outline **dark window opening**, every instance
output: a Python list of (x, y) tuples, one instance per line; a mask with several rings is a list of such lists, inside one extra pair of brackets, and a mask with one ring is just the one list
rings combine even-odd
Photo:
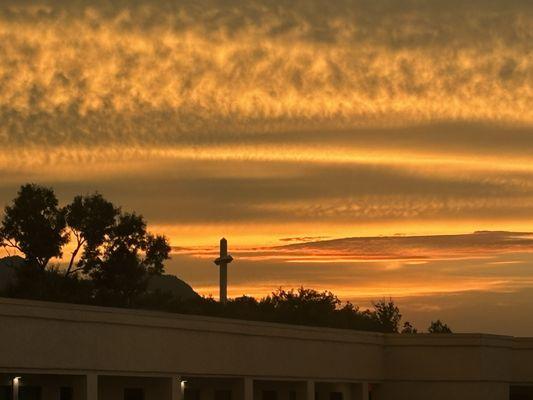
[(144, 390), (140, 388), (128, 388), (124, 389), (124, 400), (144, 400)]
[(510, 400), (533, 400), (533, 386), (510, 386)]
[(19, 400), (41, 400), (41, 387), (33, 386), (19, 386)]
[(289, 392), (289, 400), (297, 400), (297, 395), (296, 391), (292, 390), (290, 391)]
[(60, 400), (73, 400), (73, 388), (71, 387), (61, 387), (60, 390)]
[(214, 399), (215, 400), (231, 400), (231, 390), (215, 390)]
[(0, 400), (12, 400), (12, 387), (10, 386), (0, 386)]
[(262, 400), (277, 400), (277, 392), (272, 390), (264, 390), (262, 393)]
[(343, 393), (341, 392), (330, 392), (330, 400), (343, 400)]
[(187, 388), (187, 386), (184, 390), (184, 400), (200, 400), (200, 391), (199, 389)]

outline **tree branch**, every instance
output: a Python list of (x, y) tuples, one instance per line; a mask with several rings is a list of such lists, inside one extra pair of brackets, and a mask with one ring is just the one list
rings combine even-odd
[(6, 247), (11, 247), (16, 249), (22, 253), (24, 254), (23, 250), (16, 244), (14, 243), (9, 239), (4, 238), (7, 244)]
[(73, 252), (71, 256), (69, 264), (67, 269), (65, 273), (65, 276), (67, 276), (73, 272), (77, 271), (80, 268), (73, 270), (72, 269), (73, 265), (76, 257), (79, 251), (85, 242), (85, 240), (84, 239), (80, 240), (80, 238), (77, 233), (73, 230), (75, 236), (77, 240), (77, 246)]
[[(78, 271), (83, 270), (83, 267), (79, 267), (75, 268), (69, 271), (69, 274), (72, 274)], [(67, 276), (66, 274), (65, 276)]]

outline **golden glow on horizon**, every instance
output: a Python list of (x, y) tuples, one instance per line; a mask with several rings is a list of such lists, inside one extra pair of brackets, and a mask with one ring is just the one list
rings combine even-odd
[[(379, 299), (392, 297), (396, 299), (407, 297), (423, 297), (444, 294), (479, 291), (508, 292), (510, 281), (503, 279), (492, 280), (488, 279), (482, 281), (476, 277), (468, 281), (464, 280), (458, 281), (445, 281), (440, 284), (430, 285), (419, 283), (396, 282), (386, 286), (376, 286), (368, 285), (362, 286), (346, 285), (336, 283), (334, 288), (325, 285), (319, 281), (309, 281), (304, 287), (312, 287), (318, 290), (332, 290), (342, 301), (356, 301), (360, 304), (365, 301), (374, 301)], [(278, 288), (289, 289), (301, 286), (300, 282), (288, 282), (283, 285), (275, 281), (258, 285), (247, 285), (243, 284), (233, 285), (228, 288), (228, 297), (235, 298), (245, 294), (252, 297), (261, 298), (270, 294)], [(195, 289), (200, 295), (218, 297), (218, 286), (212, 285), (210, 286), (196, 286)], [(531, 280), (528, 284), (533, 283)]]

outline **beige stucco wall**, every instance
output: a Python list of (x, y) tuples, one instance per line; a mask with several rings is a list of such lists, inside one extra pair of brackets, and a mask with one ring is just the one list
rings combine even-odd
[(533, 338), (515, 338), (513, 341), (513, 346), (511, 358), (511, 381), (518, 383), (525, 382), (533, 383)]
[[(509, 400), (509, 385), (513, 380), (514, 373), (513, 364), (515, 339), (510, 337), (476, 334), (433, 335), (425, 334), (417, 335), (386, 335), (384, 346), (384, 376), (385, 384), (379, 386), (373, 396), (374, 400), (394, 399), (403, 400), (423, 399), (442, 400), (454, 399), (459, 400)], [(533, 374), (529, 374), (529, 380), (533, 381)]]
[(256, 398), (260, 398), (261, 384), (277, 387), (283, 400), (289, 389), (298, 391), (298, 399), (302, 398), (306, 381), (315, 381), (317, 391), (324, 390), (324, 400), (328, 400), (327, 393), (334, 389), (344, 393), (344, 399), (355, 399), (360, 393), (361, 382), (373, 383), (373, 400), (401, 399), (461, 399), (508, 400), (510, 384), (533, 384), (533, 339), (476, 334), (432, 335), (387, 335), (320, 328), (313, 328), (161, 313), (5, 299), (0, 299), (0, 372), (75, 374), (95, 373), (100, 375), (102, 400), (115, 398), (129, 378), (119, 376), (161, 378), (146, 381), (148, 397), (156, 398), (169, 389), (169, 377), (181, 376), (206, 379), (202, 384), (207, 385), (208, 379), (234, 377), (233, 390), (239, 392), (243, 376), (255, 379)]
[(161, 375), (172, 374), (301, 378), (323, 380), (352, 380), (356, 377), (364, 380), (379, 381), (383, 375), (382, 349), (383, 335), (321, 328), (310, 328), (149, 312), (112, 309), (6, 299), (0, 299), (0, 354), (0, 368), (16, 368), (28, 370), (95, 371), (102, 373), (131, 373)]
[(384, 356), (385, 370), (385, 375), (388, 380), (457, 381), (510, 381), (512, 372), (511, 365), (513, 342), (512, 338), (475, 334), (437, 335), (386, 335), (385, 340)]

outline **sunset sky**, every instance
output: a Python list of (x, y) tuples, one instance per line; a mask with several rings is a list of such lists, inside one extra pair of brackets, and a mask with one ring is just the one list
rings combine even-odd
[(305, 286), (331, 291), (366, 308), (372, 300), (391, 296), (400, 306), (405, 317), (424, 330), (430, 319), (441, 318), (457, 331), (479, 331), (533, 336), (533, 165), (533, 2), (526, 0), (284, 0), (86, 1), (0, 0), (0, 207), (9, 203), (22, 183), (31, 182), (52, 186), (63, 204), (77, 194), (98, 191), (114, 202), (144, 215), (153, 231), (168, 235), (174, 250), (166, 270), (184, 279), (202, 294), (218, 295), (218, 271), (213, 261), (220, 236), (226, 237), (235, 260), (229, 271), (229, 294), (262, 296), (279, 287)]

